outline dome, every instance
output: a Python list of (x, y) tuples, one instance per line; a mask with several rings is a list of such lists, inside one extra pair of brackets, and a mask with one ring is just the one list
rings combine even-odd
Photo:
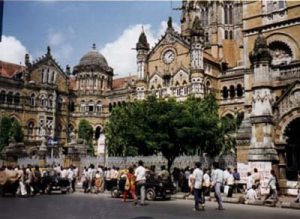
[(93, 45), (93, 50), (84, 55), (80, 60), (79, 65), (80, 66), (84, 66), (95, 65), (100, 66), (106, 68), (108, 67), (108, 64), (104, 56), (96, 50), (96, 47), (94, 43)]

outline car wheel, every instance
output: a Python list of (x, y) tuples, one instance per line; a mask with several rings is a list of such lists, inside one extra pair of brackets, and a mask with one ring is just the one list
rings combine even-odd
[(119, 198), (120, 196), (119, 192), (117, 187), (113, 187), (111, 190), (111, 197), (114, 198)]
[(150, 188), (148, 190), (147, 188), (146, 195), (146, 199), (150, 201), (151, 201), (155, 200), (156, 196), (156, 193), (154, 189)]

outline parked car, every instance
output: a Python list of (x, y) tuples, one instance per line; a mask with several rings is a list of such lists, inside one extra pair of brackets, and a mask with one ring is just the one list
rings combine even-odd
[(42, 178), (42, 182), (41, 183), (43, 192), (49, 194), (53, 191), (59, 191), (63, 194), (64, 194), (70, 191), (70, 184), (68, 180), (69, 179), (64, 179), (59, 176), (54, 170), (47, 170)]
[[(146, 193), (146, 199), (152, 201), (158, 199), (168, 200), (171, 199), (171, 195), (174, 193), (175, 189), (171, 181), (167, 181), (167, 182), (161, 180), (157, 178), (152, 177), (146, 179), (146, 183), (145, 187)], [(111, 197), (116, 198), (121, 197), (123, 193), (125, 185), (126, 179), (127, 178), (122, 178), (118, 180), (118, 182), (112, 187), (111, 192)], [(137, 195), (139, 195), (139, 191), (137, 191)]]

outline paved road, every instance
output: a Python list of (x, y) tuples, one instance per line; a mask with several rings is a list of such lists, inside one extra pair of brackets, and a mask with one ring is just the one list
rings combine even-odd
[(148, 206), (133, 206), (132, 203), (122, 203), (120, 199), (113, 199), (104, 195), (98, 195), (75, 193), (76, 194), (58, 195), (43, 195), (31, 198), (11, 198), (13, 197), (0, 198), (0, 218), (3, 219), (87, 219), (172, 219), (212, 218), (233, 219), (239, 218), (246, 219), (279, 219), (288, 218), (286, 219), (300, 218), (300, 211), (298, 210), (264, 207), (250, 206), (231, 204), (225, 204), (226, 211), (221, 211), (215, 210), (217, 203), (208, 202), (205, 212), (196, 212), (192, 211), (193, 202), (189, 200), (180, 200), (162, 201), (148, 202)]

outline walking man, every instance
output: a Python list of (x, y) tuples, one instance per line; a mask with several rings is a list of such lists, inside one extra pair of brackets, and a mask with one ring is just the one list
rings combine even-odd
[[(194, 191), (195, 207), (194, 209), (195, 211), (204, 210), (204, 200), (202, 188), (203, 175), (203, 171), (201, 169), (201, 164), (200, 162), (196, 162), (195, 164), (195, 168), (192, 174), (193, 183)], [(200, 203), (202, 204), (202, 208), (200, 209), (199, 205)]]
[(223, 172), (220, 168), (219, 170), (219, 166), (218, 162), (214, 162), (213, 164), (212, 179), (212, 187), (214, 187), (215, 195), (215, 197), (218, 203), (218, 210), (224, 210), (222, 203), (221, 192), (221, 187), (223, 184)]
[(145, 205), (145, 192), (146, 174), (146, 170), (143, 166), (143, 161), (140, 160), (138, 163), (138, 166), (135, 171), (136, 182), (137, 188), (140, 192), (140, 205)]

